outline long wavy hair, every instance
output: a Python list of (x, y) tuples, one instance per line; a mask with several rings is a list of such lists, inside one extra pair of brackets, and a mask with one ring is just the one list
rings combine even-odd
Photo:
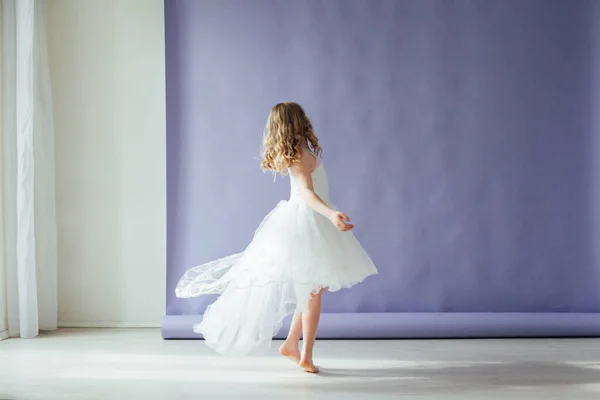
[(277, 172), (284, 175), (292, 163), (300, 161), (302, 147), (307, 142), (317, 156), (321, 155), (322, 151), (314, 131), (310, 120), (305, 113), (302, 107), (296, 103), (292, 102), (284, 102), (276, 105), (271, 109), (263, 140), (263, 146), (261, 166), (263, 171), (272, 171), (275, 175)]

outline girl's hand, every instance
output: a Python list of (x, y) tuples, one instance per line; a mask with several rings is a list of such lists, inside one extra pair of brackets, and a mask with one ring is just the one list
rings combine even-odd
[(329, 218), (333, 225), (341, 231), (341, 232), (345, 232), (350, 230), (354, 228), (354, 225), (348, 223), (350, 220), (350, 218), (342, 212), (336, 211), (334, 211)]

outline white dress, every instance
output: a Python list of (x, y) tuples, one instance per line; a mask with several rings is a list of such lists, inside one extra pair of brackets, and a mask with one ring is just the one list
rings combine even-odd
[[(221, 354), (244, 355), (265, 351), (270, 348), (272, 338), (280, 329), (284, 318), (296, 311), (301, 312), (306, 309), (311, 294), (316, 293), (324, 287), (333, 292), (362, 282), (366, 277), (379, 273), (371, 260), (352, 232), (341, 232), (326, 218), (313, 210), (303, 199), (296, 179), (290, 173), (291, 193), (289, 201), (282, 201), (264, 219), (256, 231), (253, 240), (243, 252), (195, 267), (187, 271), (180, 280), (176, 288), (176, 296), (183, 298), (195, 297), (208, 294), (222, 294), (219, 298), (206, 309), (202, 322), (193, 327), (194, 331), (203, 335), (206, 344)], [(317, 166), (312, 173), (313, 185), (316, 193), (325, 203), (334, 208), (329, 199), (329, 183), (324, 166), (318, 158)]]

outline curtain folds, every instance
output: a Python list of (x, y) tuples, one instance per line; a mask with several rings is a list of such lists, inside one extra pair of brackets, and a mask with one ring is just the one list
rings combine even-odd
[(45, 1), (35, 0), (2, 0), (2, 129), (0, 247), (0, 332), (5, 331), (4, 336), (34, 337), (42, 330), (51, 330), (57, 327), (57, 255), (54, 180), (54, 142), (51, 91), (46, 46)]

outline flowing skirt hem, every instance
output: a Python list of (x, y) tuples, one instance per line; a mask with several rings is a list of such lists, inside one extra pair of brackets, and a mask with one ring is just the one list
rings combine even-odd
[[(311, 285), (303, 286), (304, 290), (300, 289), (303, 293), (299, 293), (296, 286), (296, 293), (293, 299), (286, 301), (278, 307), (278, 312), (271, 317), (260, 316), (254, 319), (271, 321), (270, 326), (261, 326), (252, 332), (248, 332), (243, 325), (234, 328), (237, 331), (234, 340), (223, 340), (223, 333), (233, 328), (232, 320), (225, 324), (222, 316), (217, 316), (213, 312), (218, 310), (212, 310), (210, 305), (204, 315), (203, 321), (193, 326), (193, 332), (203, 335), (205, 344), (221, 355), (240, 356), (265, 353), (271, 349), (272, 338), (277, 334), (282, 327), (284, 319), (296, 312), (304, 312), (311, 298), (324, 289), (333, 292), (361, 283), (370, 276), (379, 274), (375, 269), (354, 280), (342, 283), (336, 283), (333, 287), (324, 283), (315, 283)], [(268, 309), (262, 313), (269, 313)], [(270, 290), (282, 290), (274, 288)], [(297, 281), (292, 284), (297, 285)]]

